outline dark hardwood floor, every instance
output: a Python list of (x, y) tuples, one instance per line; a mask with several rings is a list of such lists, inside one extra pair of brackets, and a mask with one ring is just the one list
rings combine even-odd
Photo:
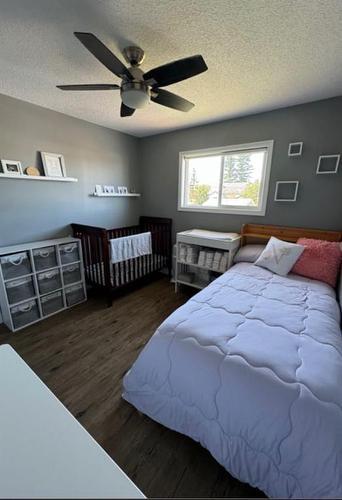
[(133, 407), (121, 399), (121, 382), (123, 376), (160, 323), (174, 310), (188, 299), (191, 292), (185, 289), (176, 295), (172, 286), (165, 277), (116, 299), (111, 308), (106, 308), (104, 299), (92, 297), (87, 302), (15, 334), (10, 334), (5, 327), (0, 326), (0, 344), (9, 343), (89, 432), (148, 497), (235, 497), (252, 498), (264, 496), (261, 492), (232, 478), (199, 444), (184, 436), (165, 428), (137, 412)]

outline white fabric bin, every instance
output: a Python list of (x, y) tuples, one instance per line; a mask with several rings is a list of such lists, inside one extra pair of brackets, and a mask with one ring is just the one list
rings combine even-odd
[(37, 275), (38, 285), (40, 294), (48, 293), (62, 288), (62, 285), (59, 268), (54, 270), (45, 272), (46, 273), (41, 273)]
[(6, 288), (7, 296), (9, 304), (13, 304), (33, 298), (36, 295), (33, 282), (31, 275), (27, 277), (16, 280), (12, 280), (6, 283)]
[(6, 280), (30, 274), (32, 270), (28, 252), (23, 252), (0, 257), (0, 261), (4, 280)]
[(72, 264), (74, 265), (69, 265), (64, 267), (63, 270), (63, 280), (65, 285), (67, 285), (75, 283), (80, 282), (82, 278), (80, 265), (78, 264)]
[(38, 306), (36, 300), (32, 300), (17, 306), (11, 307), (11, 314), (14, 327), (16, 329), (20, 328), (29, 324), (39, 319), (40, 317)]
[(46, 316), (54, 313), (64, 308), (64, 303), (63, 298), (62, 291), (59, 291), (45, 296), (41, 298), (41, 303), (43, 315)]
[(33, 250), (33, 254), (35, 266), (36, 270), (38, 271), (46, 269), (50, 269), (56, 267), (57, 267), (57, 260), (55, 247), (51, 246)]
[(67, 306), (71, 306), (81, 302), (85, 299), (84, 289), (83, 288), (83, 284), (78, 284), (80, 285), (74, 285), (69, 287), (65, 289)]
[(76, 242), (60, 246), (60, 253), (61, 263), (63, 264), (67, 264), (76, 262), (80, 260), (78, 245)]

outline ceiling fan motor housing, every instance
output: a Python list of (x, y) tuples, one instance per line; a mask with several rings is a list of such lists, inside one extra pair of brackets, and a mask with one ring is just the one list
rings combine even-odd
[(133, 66), (139, 66), (143, 61), (145, 57), (145, 55), (144, 51), (140, 47), (134, 46), (130, 46), (125, 48), (124, 47), (123, 53), (126, 60), (129, 63)]
[(124, 104), (130, 108), (135, 109), (142, 108), (147, 105), (150, 100), (150, 91), (148, 86), (144, 82), (132, 81), (127, 81), (122, 83), (121, 90), (121, 97)]

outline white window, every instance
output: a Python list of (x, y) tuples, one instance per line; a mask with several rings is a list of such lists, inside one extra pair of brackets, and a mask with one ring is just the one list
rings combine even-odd
[(185, 152), (180, 152), (179, 194), (178, 209), (186, 211), (210, 212), (234, 214), (244, 214), (265, 215), (273, 146), (273, 141), (264, 141), (255, 143)]

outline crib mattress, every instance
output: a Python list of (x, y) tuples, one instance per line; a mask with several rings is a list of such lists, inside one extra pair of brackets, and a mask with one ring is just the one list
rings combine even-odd
[(177, 310), (161, 325), (124, 378), (123, 397), (139, 410), (162, 424), (186, 435), (201, 443), (233, 476), (262, 490), (270, 497), (295, 498), (342, 498), (342, 338), (339, 324), (340, 314), (334, 290), (326, 284), (292, 275), (281, 277), (251, 264), (240, 262)]

